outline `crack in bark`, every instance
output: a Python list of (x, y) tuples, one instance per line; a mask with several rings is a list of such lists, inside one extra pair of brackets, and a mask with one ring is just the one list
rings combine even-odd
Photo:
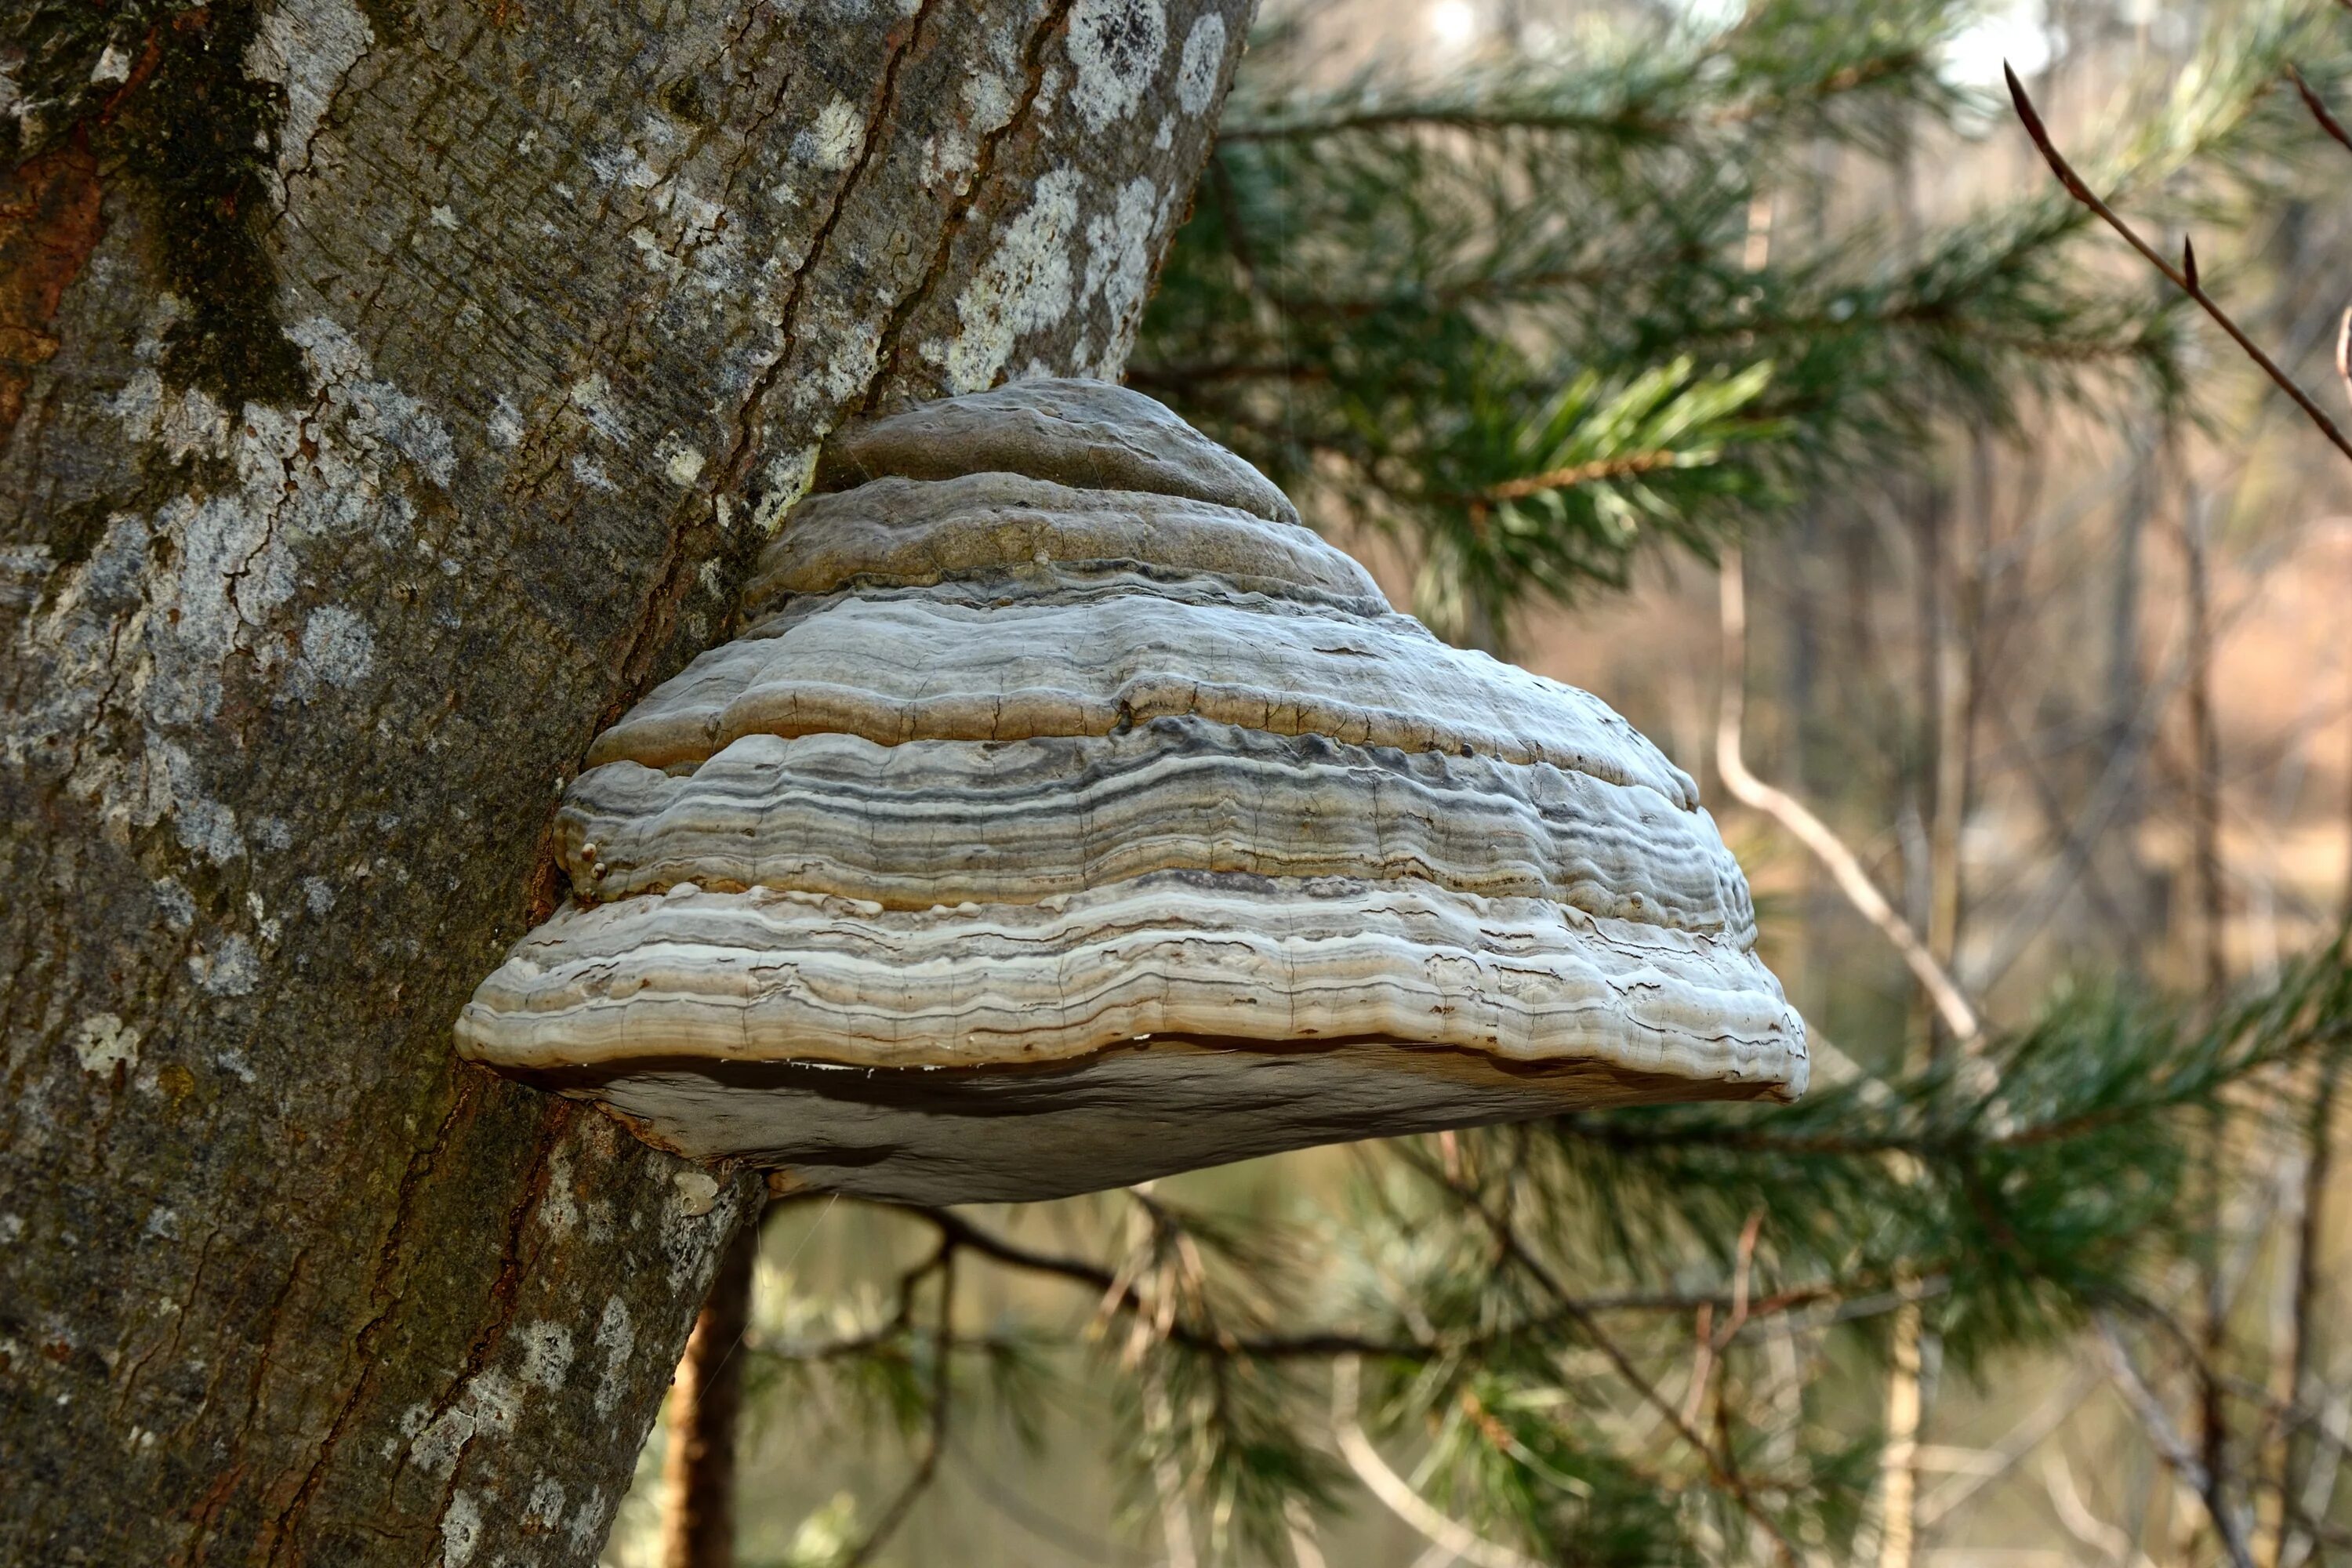
[(268, 1543), (267, 1563), (277, 1564), (290, 1547), (295, 1529), (315, 1498), (338, 1444), (378, 1382), (378, 1359), (371, 1352), (405, 1295), (394, 1283), (404, 1234), (411, 1218), (415, 1195), (446, 1152), (457, 1126), (473, 1117), (482, 1089), (482, 1078), (461, 1069), (451, 1102), (428, 1147), (413, 1154), (397, 1190), (391, 1224), (378, 1250), (377, 1266), (369, 1286), (368, 1298), (385, 1303), (354, 1337), (352, 1353), (360, 1359), (361, 1375), (336, 1413), (314, 1458), (286, 1507), (266, 1529), (261, 1538)]
[[(535, 500), (562, 469), (562, 454), (551, 423), (546, 426), (533, 425), (518, 443), (502, 488), (508, 499), (514, 501)], [(555, 411), (558, 417), (573, 403), (567, 391)], [(525, 466), (543, 459), (543, 465), (529, 470)]]
[(898, 341), (908, 323), (929, 300), (949, 268), (954, 246), (987, 190), (999, 151), (1028, 120), (1043, 89), (1046, 45), (1051, 38), (1066, 28), (1074, 0), (1052, 0), (1024, 53), (1024, 81), (1022, 95), (1003, 126), (982, 139), (965, 198), (951, 209), (942, 226), (931, 262), (915, 286), (894, 309), (878, 340), (885, 352), (877, 353), (877, 368), (856, 408), (859, 415), (873, 415), (881, 392), (904, 349)]
[[(724, 231), (728, 209), (742, 170), (754, 158), (754, 142), (781, 110), (797, 79), (789, 69), (781, 71), (774, 89), (748, 122), (735, 133), (736, 151), (722, 163), (719, 193), (712, 205), (718, 215), (714, 226), (702, 231), (701, 237), (692, 237), (695, 226), (690, 218), (681, 223), (677, 246), (664, 246), (664, 252), (682, 268), (690, 267), (693, 254), (714, 241)], [(672, 164), (673, 174), (716, 138), (716, 131), (698, 131), (684, 153)], [(751, 26), (760, 6), (754, 6), (739, 33), (728, 42), (718, 58), (730, 58)], [(661, 298), (666, 300), (676, 287), (675, 274), (665, 285)]]
[(909, 20), (906, 40), (889, 55), (882, 74), (874, 112), (867, 118), (857, 159), (836, 187), (825, 216), (813, 235), (781, 313), (779, 351), (754, 379), (738, 413), (736, 437), (708, 488), (679, 506), (664, 552), (662, 568), (621, 665), (618, 687), (594, 728), (606, 729), (635, 699), (673, 625), (677, 609), (692, 583), (686, 543), (702, 514), (722, 495), (739, 490), (757, 448), (760, 415), (799, 343), (796, 322), (811, 279), (823, 262), (826, 247), (849, 199), (876, 157), (877, 130), (887, 124), (895, 103), (898, 76), (939, 0), (923, 0)]
[(126, 1413), (138, 1377), (147, 1364), (159, 1354), (176, 1354), (188, 1313), (202, 1288), (203, 1279), (220, 1230), (215, 1227), (206, 1231), (187, 1292), (174, 1309), (168, 1345), (159, 1338), (158, 1343), (131, 1364), (116, 1402), (117, 1415)]
[(336, 107), (349, 81), (360, 67), (388, 46), (378, 38), (372, 21), (369, 25), (370, 41), (340, 74), (322, 100), (320, 113), (304, 142), (301, 163), (289, 170), (280, 180), (280, 201), (277, 212), (272, 215), (268, 228), (273, 231), (285, 221), (294, 205), (294, 189), (297, 179), (314, 179), (315, 152), (318, 142), (332, 126)]
[[(262, 1387), (270, 1371), (270, 1359), (284, 1312), (299, 1281), (302, 1267), (310, 1251), (307, 1246), (296, 1251), (284, 1282), (274, 1298), (264, 1320), (264, 1330), (247, 1384), (247, 1405), (244, 1415), (233, 1427), (234, 1438), (226, 1459), (228, 1474), (241, 1477), (247, 1468), (243, 1457), (245, 1445), (261, 1405)], [(202, 1564), (214, 1530), (234, 1489), (220, 1495), (219, 1506), (195, 1525), (194, 1533), (182, 1546), (183, 1560), (194, 1568)]]
[[(189, 1518), (198, 1542), (207, 1535), (235, 1492), (243, 1474), (243, 1465), (224, 1468), (191, 1510)], [(170, 1560), (175, 1568), (189, 1562), (184, 1547), (174, 1551)]]
[(467, 1354), (442, 1397), (434, 1402), (425, 1423), (426, 1428), (450, 1409), (499, 1349), (516, 1315), (524, 1271), (525, 1237), (530, 1221), (549, 1191), (552, 1173), (551, 1155), (577, 1113), (574, 1101), (553, 1098), (546, 1103), (541, 1132), (522, 1197), (509, 1212), (498, 1275), (489, 1291), (490, 1316), (468, 1347)]
[(139, 604), (116, 619), (110, 629), (106, 665), (110, 672), (108, 681), (81, 724), (78, 726), (68, 750), (67, 766), (45, 793), (52, 806), (69, 788), (81, 765), (83, 746), (96, 738), (127, 672), (120, 662), (121, 640), (130, 623), (151, 608), (149, 595), (152, 585), (151, 575), (142, 573)]
[[(730, 200), (742, 170), (751, 161), (753, 142), (782, 109), (784, 99), (795, 79), (788, 70), (782, 74), (776, 90), (766, 104), (743, 129), (739, 138), (738, 155), (728, 162), (724, 168), (717, 205), (723, 210)], [(729, 53), (740, 47), (740, 35), (729, 44)], [(742, 33), (748, 34), (751, 22), (748, 16)], [(763, 7), (754, 6), (754, 12)]]
[[(251, 647), (241, 628), (260, 629), (261, 623), (247, 617), (238, 600), (239, 585), (270, 547), (286, 508), (299, 494), (300, 485), (293, 459), (281, 455), (278, 459), (282, 480), (279, 495), (271, 504), (265, 519), (261, 541), (247, 552), (236, 568), (225, 574), (226, 602), (238, 629), (233, 650), (250, 653)], [(300, 457), (303, 446), (316, 447), (311, 428), (333, 399), (333, 384), (322, 380), (310, 411), (296, 419), (297, 442), (294, 452)]]

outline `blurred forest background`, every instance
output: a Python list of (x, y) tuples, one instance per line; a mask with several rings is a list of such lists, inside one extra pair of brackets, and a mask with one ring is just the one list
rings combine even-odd
[[(2193, 235), (2203, 287), (2329, 411), (2347, 412), (2333, 356), (2352, 289), (2352, 158), (2295, 91), (2352, 116), (2352, 15), (2336, 6), (2055, 0), (2023, 5), (1340, 0), (1268, 7), (1129, 376), (1264, 467), (1440, 633), (1599, 693), (1695, 774), (1755, 885), (1765, 952), (1813, 1030), (1816, 1088), (1801, 1107), (1658, 1109), (1297, 1154), (1057, 1205), (921, 1213), (806, 1197), (771, 1207), (743, 1334), (740, 1563), (993, 1565), (1872, 1563), (1885, 1567), (2352, 1563), (2352, 1199), (2337, 1142), (2352, 1014), (2341, 936), (2352, 883), (2352, 467), (2222, 334), (2053, 178), (2001, 89), (2008, 58), (2072, 163), (2168, 256)], [(661, 1563), (666, 1436), (657, 1430), (606, 1555), (614, 1568)]]

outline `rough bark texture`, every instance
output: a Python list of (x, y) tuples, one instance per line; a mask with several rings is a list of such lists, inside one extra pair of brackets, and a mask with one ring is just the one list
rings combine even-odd
[(900, 8), (562, 0), (216, 0), (207, 7), (37, 0), (1, 21), (0, 153), (0, 806), (7, 889), (0, 930), (0, 1562), (548, 1564), (592, 1560), (716, 1261), (755, 1188), (646, 1149), (599, 1115), (456, 1062), (448, 1026), (475, 984), (553, 896), (547, 825), (594, 732), (724, 628), (746, 565), (843, 416), (1038, 370), (1116, 374), (1154, 263), (1197, 170), (1247, 20), (1245, 0), (925, 0)]

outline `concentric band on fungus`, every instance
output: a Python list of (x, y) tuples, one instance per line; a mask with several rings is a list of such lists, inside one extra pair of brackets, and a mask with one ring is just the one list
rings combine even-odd
[(1743, 879), (1705, 813), (1679, 811), (1652, 791), (1551, 766), (1352, 746), (1318, 735), (1279, 736), (1189, 717), (1159, 719), (1114, 735), (988, 742), (914, 740), (888, 748), (853, 735), (743, 736), (685, 775), (619, 761), (587, 772), (568, 790), (557, 841), (582, 896), (609, 900), (690, 880), (708, 889), (794, 889), (909, 909), (963, 902), (1033, 902), (1158, 871), (1420, 880), (1475, 896), (1547, 898), (1599, 915), (1752, 940), (1752, 916)]
[(1146, 1035), (1267, 1042), (1360, 1038), (1470, 1047), (1517, 1062), (1596, 1058), (1633, 1072), (1763, 1082), (1791, 1097), (1803, 1088), (1804, 1058), (1787, 1032), (1786, 1006), (1759, 963), (1734, 942), (1633, 921), (1598, 920), (1542, 900), (1477, 900), (1412, 881), (1374, 883), (1155, 875), (1048, 903), (895, 911), (786, 893), (709, 893), (694, 888), (562, 911), (520, 945), (467, 1009), (457, 1028), (475, 1056), (509, 1068), (552, 1069), (629, 1058), (786, 1058), (874, 1067), (950, 1067), (1074, 1058)]
[(887, 745), (920, 739), (996, 740), (1105, 734), (1165, 716), (1190, 716), (1278, 734), (1321, 734), (1353, 744), (1548, 763), (1617, 784), (1643, 784), (1685, 811), (1696, 807), (1696, 785), (1598, 699), (1475, 653), (1449, 647), (1402, 616), (1370, 619), (1136, 591), (968, 605), (916, 592), (825, 598), (701, 656), (595, 742), (591, 764), (625, 759), (663, 769), (701, 762), (745, 734), (852, 733)]
[(992, 391), (927, 404), (835, 433), (816, 468), (814, 486), (821, 492), (848, 489), (889, 477), (940, 481), (977, 472), (1007, 472), (1086, 489), (1145, 491), (1186, 497), (1237, 509), (1278, 523), (1298, 523), (1297, 511), (1283, 492), (1241, 458), (1209, 440), (1154, 399), (1109, 384), (1078, 379), (1023, 382)]
[(1360, 565), (1297, 524), (1278, 524), (1212, 501), (1139, 491), (1085, 490), (1015, 474), (985, 472), (930, 482), (885, 478), (848, 492), (814, 496), (802, 503), (763, 555), (745, 597), (754, 616), (787, 595), (833, 593), (855, 580), (877, 585), (932, 584), (954, 576), (1049, 565), (1129, 561), (1371, 603), (1380, 602), (1379, 588)]

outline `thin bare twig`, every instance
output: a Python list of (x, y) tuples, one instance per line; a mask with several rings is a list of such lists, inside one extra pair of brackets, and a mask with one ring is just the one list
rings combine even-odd
[(2097, 1320), (2098, 1332), (2106, 1351), (2113, 1380), (2162, 1458), (2202, 1501), (2232, 1568), (2255, 1568), (2240, 1526), (2218, 1482), (2174, 1427), (2162, 1405), (2137, 1371), (2111, 1320), (2104, 1312)]
[[(2091, 854), (2128, 795), (2137, 765), (2154, 741), (2166, 708), (2189, 679), (2189, 663), (2185, 647), (2175, 647), (2164, 669), (2147, 687), (2124, 732), (2110, 743), (2097, 781), (2062, 844), (2060, 855), (2049, 868), (2021, 914), (2013, 919), (2000, 948), (1976, 966), (1973, 977), (1979, 988), (1989, 988), (2021, 957), (2068, 889), (2085, 875)], [(2236, 601), (2214, 618), (2215, 639), (2223, 641), (2259, 603), (2269, 574), (2294, 558), (2291, 551), (2257, 552), (2238, 563), (2250, 581)]]
[(1727, 551), (1720, 571), (1723, 672), (1717, 741), (1717, 767), (1727, 786), (1740, 802), (1770, 816), (1805, 845), (1830, 873), (1848, 900), (1895, 948), (1963, 1050), (1979, 1042), (1983, 1031), (1977, 1014), (1954, 980), (1873, 882), (1860, 860), (1823, 822), (1792, 796), (1760, 781), (1748, 767), (1741, 754), (1744, 706), (1746, 626), (1743, 563), (1738, 551)]
[[(2294, 1510), (2301, 1538), (2294, 1541), (2295, 1553), (2282, 1559), (2282, 1568), (2297, 1568), (2309, 1559), (2318, 1537), (2308, 1522), (2326, 1517), (2341, 1466), (2315, 1464), (2311, 1466), (2300, 1504)], [(2345, 1450), (2347, 1420), (2352, 1418), (2352, 1392), (2337, 1396), (2318, 1419), (2319, 1435)]]
[(2041, 1471), (2045, 1491), (2062, 1525), (2079, 1541), (2103, 1554), (2116, 1568), (2154, 1568), (2148, 1558), (2138, 1550), (2131, 1534), (2099, 1518), (2082, 1498), (2066, 1460), (2060, 1453), (2044, 1454)]
[(2197, 277), (2193, 248), (2185, 247), (2180, 267), (2148, 244), (2131, 226), (2092, 191), (2058, 151), (2015, 72), (2004, 63), (2004, 72), (2016, 110), (2028, 134), (2068, 194), (2108, 225), (2169, 281), (2200, 307), (2296, 405), (2343, 455), (2352, 459), (2352, 442), (2291, 376), (2243, 331), (2223, 308), (2203, 290)]
[(2296, 68), (2291, 64), (2286, 67), (2286, 74), (2296, 89), (2306, 108), (2323, 131), (2348, 151), (2352, 151), (2352, 136), (2332, 113), (2324, 101), (2305, 80)]
[(1328, 1568), (1327, 1561), (1322, 1553), (1312, 1511), (1305, 1503), (1294, 1496), (1284, 1500), (1284, 1523), (1293, 1559), (1297, 1568)]
[(1343, 1458), (1381, 1503), (1425, 1539), (1454, 1558), (1485, 1568), (1541, 1568), (1538, 1561), (1510, 1547), (1488, 1540), (1432, 1505), (1385, 1461), (1358, 1420), (1360, 1363), (1353, 1357), (1342, 1357), (1332, 1364), (1333, 1434)]
[(2341, 318), (2336, 334), (2335, 363), (2340, 384), (2345, 388), (2348, 401), (2352, 401), (2352, 308), (2347, 308)]
[(2099, 1385), (2095, 1374), (2080, 1369), (1986, 1450), (1986, 1463), (1976, 1470), (1953, 1476), (1921, 1501), (1916, 1511), (1919, 1528), (1929, 1531), (1991, 1483), (2003, 1478), (2063, 1425)]
[(1693, 1370), (1682, 1413), (1685, 1422), (1695, 1423), (1700, 1414), (1717, 1358), (1746, 1324), (1749, 1316), (1749, 1279), (1765, 1212), (1760, 1207), (1752, 1212), (1742, 1228), (1737, 1249), (1728, 1321), (1719, 1332), (1713, 1328), (1714, 1302), (1702, 1303), (1698, 1312)]

